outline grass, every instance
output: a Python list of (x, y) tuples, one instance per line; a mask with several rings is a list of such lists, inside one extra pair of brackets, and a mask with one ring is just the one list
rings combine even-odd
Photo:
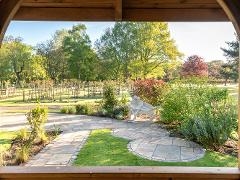
[(190, 162), (175, 162), (177, 163), (169, 162), (160, 162), (148, 160), (137, 156), (128, 151), (127, 146), (129, 142), (128, 140), (121, 138), (112, 136), (110, 130), (106, 129), (102, 130), (94, 130), (89, 137), (85, 145), (80, 152), (77, 157), (74, 163), (75, 166), (186, 166), (209, 167), (237, 167), (237, 158), (231, 156), (225, 155), (215, 152), (207, 151), (205, 156), (201, 159)]
[(11, 143), (12, 139), (14, 139), (16, 137), (17, 133), (12, 131), (3, 131), (5, 132), (0, 132), (0, 152), (2, 152), (6, 151), (11, 147)]

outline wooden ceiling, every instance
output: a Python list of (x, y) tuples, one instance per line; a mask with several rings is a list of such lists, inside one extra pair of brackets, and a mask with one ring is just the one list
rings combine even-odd
[(15, 20), (38, 20), (59, 21), (57, 20), (66, 21), (136, 21), (228, 21), (228, 18), (225, 13), (216, 0), (22, 0), (20, 8), (13, 18)]

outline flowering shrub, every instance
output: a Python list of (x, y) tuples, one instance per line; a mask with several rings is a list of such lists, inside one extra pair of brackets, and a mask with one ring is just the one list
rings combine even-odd
[(164, 81), (160, 80), (150, 79), (147, 79), (143, 80), (139, 80), (135, 81), (134, 86), (134, 94), (138, 96), (144, 101), (150, 104), (155, 106), (160, 105), (163, 100), (164, 94), (165, 93), (167, 89), (167, 85)]

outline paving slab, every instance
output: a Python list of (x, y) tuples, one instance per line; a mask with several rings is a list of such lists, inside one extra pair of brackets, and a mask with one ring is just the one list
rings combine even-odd
[[(148, 121), (139, 122), (137, 121), (121, 121), (109, 118), (89, 116), (79, 115), (72, 115), (58, 114), (50, 113), (46, 127), (48, 129), (54, 129), (55, 126), (59, 128), (64, 132), (42, 150), (35, 156), (31, 158), (29, 162), (24, 165), (27, 166), (71, 166), (77, 155), (85, 143), (91, 131), (95, 129), (111, 129), (114, 136), (124, 138), (129, 140), (129, 143), (127, 147), (129, 151), (141, 157), (152, 160), (168, 162), (184, 162), (191, 161), (204, 157), (205, 151), (199, 144), (176, 137), (170, 137), (169, 132), (162, 128), (158, 124)], [(0, 130), (17, 130), (26, 126), (26, 119), (24, 115), (17, 115), (13, 116), (2, 116), (1, 119)]]

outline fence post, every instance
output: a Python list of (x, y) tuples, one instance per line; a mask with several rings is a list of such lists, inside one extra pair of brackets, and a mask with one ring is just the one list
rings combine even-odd
[(25, 102), (25, 90), (23, 90), (23, 102)]

